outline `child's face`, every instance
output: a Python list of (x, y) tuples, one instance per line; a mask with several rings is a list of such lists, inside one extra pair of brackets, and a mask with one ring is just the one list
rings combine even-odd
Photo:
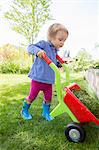
[(58, 49), (62, 47), (63, 47), (64, 43), (66, 40), (68, 36), (68, 34), (66, 32), (62, 31), (58, 31), (55, 37), (51, 39), (52, 44), (56, 47), (54, 48), (58, 48)]

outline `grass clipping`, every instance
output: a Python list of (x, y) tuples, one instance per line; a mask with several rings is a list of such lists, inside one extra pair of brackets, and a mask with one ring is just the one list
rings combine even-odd
[(86, 91), (81, 89), (80, 91), (76, 91), (74, 90), (73, 92), (76, 97), (90, 110), (98, 119), (99, 117), (99, 104), (98, 99), (94, 99), (96, 98), (90, 96)]

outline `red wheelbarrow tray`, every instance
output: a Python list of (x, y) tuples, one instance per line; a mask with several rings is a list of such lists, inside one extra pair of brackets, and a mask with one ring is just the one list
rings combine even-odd
[[(59, 70), (53, 62), (48, 58), (46, 54), (44, 54), (43, 58), (46, 63), (55, 71), (56, 77), (56, 86), (57, 96), (59, 103), (57, 107), (56, 105), (56, 107), (51, 113), (52, 117), (62, 114), (64, 111), (65, 113), (65, 106), (66, 108), (67, 110), (66, 111), (70, 116), (73, 120), (75, 122), (85, 123), (86, 122), (93, 122), (97, 125), (99, 125), (99, 119), (97, 119), (79, 99), (73, 94), (72, 90), (80, 90), (80, 86), (76, 83), (74, 83), (70, 85), (70, 83), (69, 70), (67, 66), (65, 66), (65, 62), (61, 59), (59, 55), (56, 56), (56, 57), (62, 65), (66, 71), (66, 76), (67, 82), (66, 80), (66, 85), (69, 85), (65, 87), (66, 94), (63, 99), (62, 95), (62, 91), (60, 79), (60, 74)], [(64, 106), (64, 104), (65, 104), (67, 105)], [(59, 110), (60, 108), (60, 112)]]
[(93, 122), (97, 125), (99, 125), (99, 119), (96, 118), (84, 104), (72, 93), (72, 90), (80, 90), (79, 84), (78, 86), (75, 82), (75, 84), (72, 85), (74, 86), (69, 86), (65, 87), (66, 94), (64, 98), (64, 102), (69, 108), (79, 121), (79, 122), (83, 123), (88, 122)]

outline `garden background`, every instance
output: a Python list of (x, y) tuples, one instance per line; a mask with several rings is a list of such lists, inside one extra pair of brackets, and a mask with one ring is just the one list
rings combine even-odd
[[(93, 91), (88, 83), (85, 78), (86, 71), (90, 69), (99, 69), (99, 48), (98, 31), (97, 24), (99, 15), (98, 12), (98, 1), (84, 1), (80, 0), (80, 4), (78, 0), (74, 1), (76, 2), (65, 0), (60, 1), (40, 0), (12, 0), (7, 10), (3, 10), (4, 5), (3, 4), (8, 5), (8, 1), (0, 3), (0, 13), (1, 17), (0, 24), (3, 19), (6, 26), (11, 28), (9, 30), (17, 33), (16, 36), (18, 35), (18, 42), (15, 44), (14, 38), (17, 42), (15, 35), (14, 37), (9, 36), (0, 46), (0, 150), (52, 150), (75, 150), (99, 150), (99, 128), (92, 124), (85, 124), (84, 128), (86, 132), (86, 140), (82, 143), (72, 143), (68, 141), (65, 136), (64, 132), (66, 125), (72, 121), (68, 115), (64, 113), (60, 116), (56, 117), (52, 122), (48, 122), (44, 120), (41, 116), (42, 110), (42, 101), (43, 97), (42, 93), (40, 93), (31, 108), (30, 111), (33, 116), (33, 120), (29, 121), (26, 121), (21, 118), (20, 112), (22, 104), (24, 97), (28, 94), (29, 90), (30, 80), (27, 76), (31, 66), (34, 57), (28, 55), (26, 48), (29, 43), (33, 43), (41, 38), (45, 38), (44, 28), (53, 22), (59, 22), (66, 23), (70, 31), (70, 37), (67, 42), (63, 49), (62, 53), (60, 53), (64, 60), (68, 57), (72, 57), (72, 61), (69, 65), (70, 71), (71, 82), (77, 82), (81, 87), (81, 91), (74, 93), (89, 109), (98, 119), (99, 117), (99, 100)], [(86, 24), (86, 19), (82, 19), (85, 23), (79, 24), (72, 12), (72, 16), (76, 19), (73, 20), (75, 23), (74, 27), (71, 22), (63, 22), (62, 14), (67, 15), (65, 8), (60, 12), (60, 15), (56, 13), (58, 17), (55, 19), (55, 14), (51, 14), (53, 9), (57, 11), (56, 2), (58, 7), (59, 5), (61, 10), (61, 4), (66, 6), (72, 6), (73, 10), (68, 7), (68, 10), (72, 11), (74, 10), (75, 6), (79, 11), (79, 6), (83, 7), (89, 10), (93, 14), (91, 20), (89, 12), (84, 12), (89, 22), (94, 20), (94, 30), (91, 28), (93, 32), (87, 30), (83, 36), (81, 31), (84, 30), (87, 24)], [(53, 100), (51, 110), (58, 104), (56, 91), (54, 85)], [(64, 89), (66, 80), (65, 79), (65, 74), (64, 70), (60, 70), (61, 75), (62, 89)], [(89, 38), (88, 42), (90, 43), (90, 46), (86, 45), (85, 38), (88, 34), (89, 37), (96, 37), (94, 38)], [(7, 37), (7, 32), (3, 35), (3, 28), (1, 28), (1, 40), (3, 36)], [(78, 44), (80, 46), (76, 47), (79, 40), (83, 42)], [(71, 33), (75, 31), (76, 31), (74, 35)], [(71, 16), (68, 16), (67, 19), (68, 20)], [(78, 27), (77, 24), (81, 25)], [(71, 42), (74, 40), (74, 43)], [(76, 30), (79, 29), (79, 31)], [(80, 32), (80, 34), (77, 33)]]

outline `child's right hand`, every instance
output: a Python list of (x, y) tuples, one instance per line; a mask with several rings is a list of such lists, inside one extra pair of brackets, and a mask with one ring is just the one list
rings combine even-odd
[(42, 58), (45, 53), (46, 55), (46, 52), (44, 50), (40, 50), (37, 54), (38, 57), (41, 58)]

